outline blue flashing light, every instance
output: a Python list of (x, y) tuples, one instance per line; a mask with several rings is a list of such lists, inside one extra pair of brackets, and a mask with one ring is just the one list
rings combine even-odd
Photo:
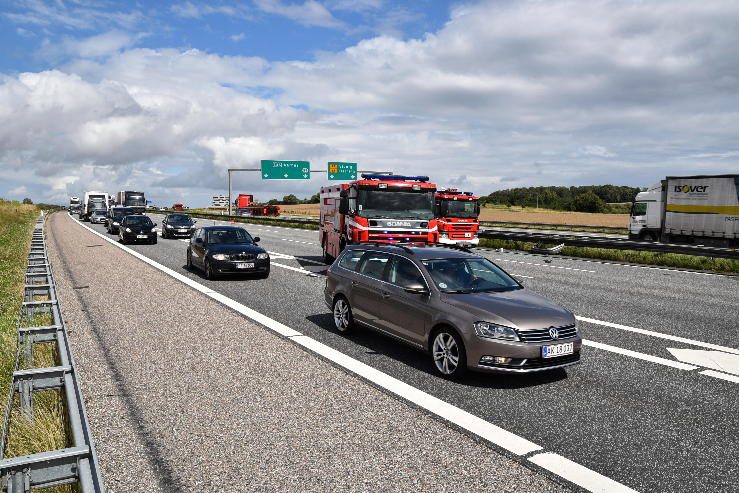
[(374, 180), (404, 181), (409, 181), (428, 182), (430, 177), (426, 176), (409, 176), (399, 175), (377, 174), (362, 174), (361, 177), (365, 179)]

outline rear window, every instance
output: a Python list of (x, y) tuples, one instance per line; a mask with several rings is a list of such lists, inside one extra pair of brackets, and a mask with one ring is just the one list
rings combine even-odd
[(352, 271), (356, 271), (357, 266), (362, 257), (366, 250), (359, 250), (353, 249), (351, 250), (347, 250), (340, 260), (339, 265), (342, 267)]
[(384, 253), (369, 251), (364, 254), (360, 263), (359, 272), (369, 277), (381, 280), (383, 276), (386, 267), (390, 259), (389, 255)]

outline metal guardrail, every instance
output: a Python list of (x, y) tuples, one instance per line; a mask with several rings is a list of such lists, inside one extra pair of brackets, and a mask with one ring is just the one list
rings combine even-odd
[(512, 221), (480, 221), (481, 226), (501, 227), (505, 226), (525, 228), (529, 228), (533, 227), (541, 229), (546, 228), (554, 229), (559, 228), (569, 228), (574, 231), (579, 230), (583, 230), (583, 232), (588, 232), (588, 230), (607, 231), (611, 231), (615, 233), (624, 232), (628, 232), (628, 226), (620, 227), (599, 226), (585, 225), (562, 224), (542, 223), (528, 223)]
[[(82, 493), (104, 493), (104, 487), (86, 414), (67, 334), (59, 305), (53, 272), (48, 258), (44, 230), (45, 219), (43, 215), (36, 223), (32, 238), (26, 273), (23, 301), (18, 315), (18, 347), (8, 402), (5, 411), (2, 434), (0, 438), (0, 479), (3, 492), (18, 493), (75, 483)], [(26, 419), (33, 419), (33, 392), (54, 389), (62, 391), (67, 427), (71, 447), (10, 458), (4, 458), (13, 406), (16, 392), (20, 397), (20, 408)], [(59, 366), (44, 368), (32, 368), (33, 345), (44, 344), (56, 344)], [(52, 321), (50, 325), (34, 325), (41, 314)]]
[(489, 239), (500, 239), (531, 242), (545, 242), (561, 244), (568, 246), (590, 247), (595, 248), (646, 251), (660, 253), (671, 253), (687, 255), (734, 259), (739, 259), (739, 249), (705, 246), (659, 243), (595, 236), (581, 236), (562, 234), (509, 231), (481, 231), (478, 237)]
[[(658, 253), (676, 253), (695, 256), (704, 256), (733, 259), (739, 259), (739, 250), (735, 249), (697, 245), (669, 244), (616, 238), (612, 236), (599, 236), (594, 234), (582, 235), (573, 235), (566, 231), (559, 233), (545, 233), (514, 231), (487, 231), (479, 231), (479, 238), (498, 239), (505, 239), (530, 242), (546, 242), (563, 243), (567, 246), (577, 246), (607, 249), (615, 249), (647, 251)], [(304, 218), (288, 218), (253, 216), (233, 216), (204, 213), (192, 213), (184, 211), (194, 217), (224, 220), (232, 220), (247, 222), (251, 220), (279, 223), (308, 224), (319, 225), (318, 219)], [(153, 213), (161, 213), (166, 214), (170, 211), (153, 211)], [(565, 227), (568, 225), (550, 225), (555, 226)], [(484, 226), (490, 222), (481, 222)], [(618, 230), (623, 228), (612, 228)]]

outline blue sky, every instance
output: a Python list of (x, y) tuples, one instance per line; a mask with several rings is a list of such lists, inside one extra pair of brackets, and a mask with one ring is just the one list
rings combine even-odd
[[(0, 4), (0, 197), (62, 202), (89, 189), (143, 189), (156, 203), (208, 204), (211, 195), (225, 192), (228, 167), (256, 167), (261, 159), (309, 160), (319, 170), (329, 161), (360, 162), (360, 167), (431, 176), (439, 185), (453, 185), (479, 194), (516, 186), (605, 184), (647, 186), (667, 175), (738, 172), (739, 168), (739, 3), (717, 1), (521, 0), (412, 1), (372, 0), (263, 0), (204, 2), (116, 2), (101, 0), (22, 0)], [(309, 197), (325, 183), (319, 174), (308, 182), (265, 182), (246, 175), (236, 178), (235, 190), (266, 199), (292, 193)]]

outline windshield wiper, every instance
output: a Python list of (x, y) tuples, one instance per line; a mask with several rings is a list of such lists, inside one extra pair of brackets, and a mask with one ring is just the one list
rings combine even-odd
[(442, 291), (445, 293), (458, 294), (468, 294), (472, 292), (471, 290), (467, 289), (459, 289), (457, 290), (446, 290)]

